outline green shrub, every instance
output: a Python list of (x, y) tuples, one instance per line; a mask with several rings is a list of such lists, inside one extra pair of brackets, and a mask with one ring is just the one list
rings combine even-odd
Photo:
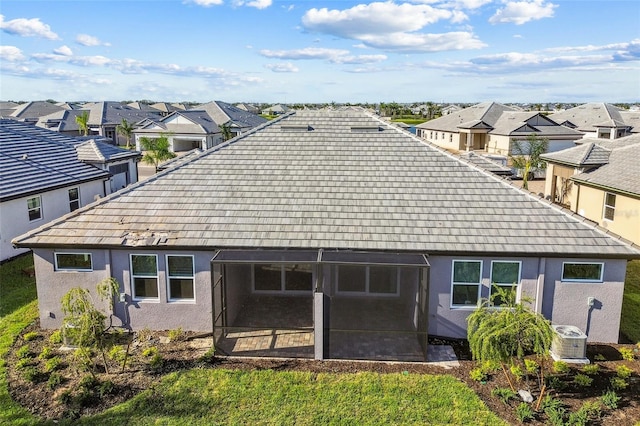
[(23, 339), (26, 341), (30, 341), (34, 340), (39, 337), (39, 334), (37, 332), (33, 331), (32, 332), (28, 332), (23, 335)]
[(198, 359), (202, 362), (207, 362), (211, 363), (214, 362), (215, 358), (215, 347), (212, 347)]
[(534, 414), (532, 409), (528, 403), (522, 402), (517, 406), (516, 411), (516, 415), (520, 422), (524, 423), (534, 419)]
[(61, 404), (68, 405), (73, 401), (73, 395), (71, 391), (71, 390), (66, 389), (68, 390), (64, 390), (58, 397), (58, 400)]
[(516, 393), (509, 388), (498, 388), (500, 387), (493, 389), (491, 393), (492, 395), (493, 396), (497, 398), (501, 401), (506, 405), (508, 405), (509, 400), (513, 399), (517, 397), (517, 393)]
[(18, 370), (22, 370), (26, 367), (33, 365), (33, 359), (31, 358), (22, 358), (24, 359), (20, 359), (16, 362), (15, 367)]
[(100, 383), (98, 379), (93, 376), (89, 374), (84, 376), (83, 376), (79, 383), (80, 388), (83, 388), (87, 390), (91, 390), (97, 387)]
[(616, 409), (621, 398), (618, 396), (614, 390), (611, 390), (607, 391), (602, 395), (601, 400), (604, 406), (609, 409)]
[(594, 375), (598, 374), (599, 370), (599, 365), (597, 364), (587, 364), (582, 368), (582, 372), (588, 375)]
[(63, 381), (63, 377), (58, 373), (54, 372), (49, 375), (49, 377), (47, 383), (47, 387), (51, 390), (57, 389), (56, 388), (60, 385), (61, 385)]
[(586, 375), (581, 373), (578, 373), (574, 378), (574, 382), (580, 386), (587, 387), (592, 385), (593, 379)]
[(86, 348), (77, 348), (73, 353), (73, 363), (78, 371), (86, 372), (91, 370), (92, 366), (92, 359), (93, 355), (92, 351)]
[(44, 371), (48, 373), (56, 370), (60, 367), (61, 363), (61, 358), (57, 356), (47, 360), (44, 365)]
[(531, 374), (535, 374), (538, 372), (539, 368), (539, 364), (534, 360), (529, 359), (525, 359), (524, 363), (526, 371)]
[(163, 359), (161, 355), (157, 353), (150, 358), (149, 365), (153, 370), (157, 370), (161, 368), (163, 364)]
[(491, 360), (487, 360), (482, 363), (481, 368), (484, 373), (487, 374), (493, 373), (501, 369), (501, 365), (499, 361)]
[(516, 379), (517, 381), (521, 381), (524, 376), (524, 373), (521, 367), (519, 366), (514, 365), (510, 367), (510, 370), (512, 374)]
[(22, 377), (27, 381), (32, 383), (36, 383), (40, 380), (41, 376), (40, 372), (38, 371), (36, 367), (32, 366), (27, 366), (29, 367), (25, 367), (22, 371)]
[(619, 365), (616, 369), (616, 373), (618, 377), (624, 379), (628, 379), (632, 374), (633, 372), (634, 371), (625, 365)]
[(549, 376), (546, 378), (547, 386), (547, 387), (551, 388), (557, 391), (561, 391), (565, 389), (567, 385), (566, 382), (559, 377), (557, 376)]
[(62, 343), (62, 334), (60, 330), (55, 330), (51, 335), (49, 339), (49, 342), (53, 344), (58, 344)]
[(546, 412), (548, 409), (557, 410), (563, 408), (564, 408), (562, 401), (548, 394), (543, 398), (541, 405), (542, 410)]
[(555, 361), (553, 364), (553, 371), (556, 373), (561, 374), (565, 374), (569, 372), (570, 368), (569, 369), (569, 364), (563, 361)]
[(610, 380), (610, 385), (613, 390), (621, 390), (625, 389), (628, 385), (627, 381), (625, 379), (615, 376), (617, 377), (611, 377)]
[(619, 351), (623, 359), (631, 361), (635, 359), (635, 354), (633, 350), (629, 348), (620, 348)]
[(43, 347), (39, 355), (38, 356), (39, 359), (43, 359), (42, 360), (51, 358), (55, 356), (54, 350), (50, 347), (46, 346), (44, 347)]
[(109, 358), (116, 362), (120, 363), (121, 364), (123, 363), (126, 357), (126, 352), (125, 348), (121, 345), (115, 345), (109, 350), (108, 354)]
[(596, 419), (600, 417), (601, 413), (600, 407), (598, 402), (585, 402), (580, 408), (579, 410), (569, 415), (568, 424), (572, 426), (585, 426), (589, 423), (590, 419)]
[(594, 360), (597, 361), (606, 361), (606, 357), (604, 355), (600, 354), (596, 354), (594, 357)]
[(158, 348), (154, 346), (153, 346), (143, 350), (142, 355), (145, 357), (150, 357), (154, 356), (158, 354)]
[(561, 405), (552, 405), (554, 406), (546, 407), (544, 411), (547, 417), (547, 424), (554, 426), (565, 426), (565, 421), (566, 409)]
[(470, 374), (470, 378), (475, 381), (481, 382), (486, 381), (487, 377), (487, 376), (482, 369), (482, 368), (478, 367), (471, 370), (469, 374)]
[(182, 340), (185, 336), (183, 331), (181, 327), (176, 329), (170, 330), (168, 333), (168, 338), (170, 342), (173, 342)]
[(106, 380), (100, 384), (98, 392), (100, 397), (103, 398), (104, 396), (113, 394), (115, 390), (115, 387), (112, 381), (108, 380)]
[(18, 359), (22, 359), (31, 358), (32, 356), (29, 346), (29, 345), (26, 344), (22, 346), (16, 351), (16, 355)]

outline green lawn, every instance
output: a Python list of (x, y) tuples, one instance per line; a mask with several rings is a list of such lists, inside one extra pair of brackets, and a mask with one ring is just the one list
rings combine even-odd
[(640, 342), (640, 260), (636, 260), (628, 263), (627, 272), (622, 310), (621, 323), (621, 332), (629, 339), (633, 342)]
[(505, 424), (486, 408), (472, 390), (451, 376), (441, 375), (357, 373), (353, 374), (313, 373), (264, 370), (258, 371), (209, 370), (187, 371), (169, 374), (158, 386), (141, 394), (129, 401), (99, 415), (83, 419), (85, 424), (117, 425), (129, 423), (138, 424), (188, 424), (192, 425), (227, 424), (288, 424), (292, 425), (329, 424), (452, 424), (496, 425)]

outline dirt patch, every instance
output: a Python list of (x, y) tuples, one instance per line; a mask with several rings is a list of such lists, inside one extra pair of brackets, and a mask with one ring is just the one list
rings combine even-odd
[[(60, 350), (61, 345), (50, 343), (52, 330), (41, 330), (36, 322), (26, 329), (14, 343), (6, 358), (9, 391), (14, 400), (42, 419), (74, 418), (97, 413), (127, 400), (156, 383), (167, 373), (198, 367), (250, 370), (270, 369), (275, 370), (346, 373), (368, 371), (381, 373), (406, 372), (416, 374), (448, 374), (454, 376), (472, 388), (491, 410), (511, 424), (521, 424), (516, 415), (516, 407), (522, 400), (514, 399), (504, 403), (491, 393), (495, 388), (508, 388), (509, 384), (501, 371), (493, 371), (482, 381), (472, 380), (469, 373), (480, 365), (472, 360), (466, 341), (431, 338), (430, 344), (447, 344), (453, 347), (460, 361), (460, 367), (447, 369), (430, 364), (416, 363), (342, 361), (319, 361), (298, 359), (240, 358), (209, 357), (207, 352), (212, 338), (191, 333), (161, 332), (146, 332), (114, 336), (119, 349), (106, 356), (108, 374), (104, 371), (102, 354), (93, 353), (93, 362), (98, 366), (95, 380), (88, 370), (74, 360), (74, 350)], [(614, 423), (618, 426), (634, 425), (640, 418), (640, 362), (637, 358), (633, 361), (623, 360), (619, 348), (638, 349), (631, 345), (589, 345), (587, 355), (598, 367), (598, 372), (590, 376), (593, 380), (589, 386), (579, 385), (573, 381), (583, 367), (572, 365), (567, 373), (558, 376), (564, 384), (562, 390), (550, 388), (548, 393), (560, 399), (567, 412), (576, 412), (586, 402), (599, 401), (603, 392), (610, 388), (611, 378), (617, 376), (617, 370), (622, 364), (631, 371), (626, 388), (616, 392), (621, 398), (616, 409), (601, 408), (600, 416), (591, 418), (588, 424), (603, 425)], [(541, 410), (530, 423), (534, 425), (547, 424), (547, 418)], [(127, 366), (122, 372), (122, 356), (128, 349)], [(553, 375), (550, 359), (545, 367), (546, 376)], [(527, 383), (523, 380), (516, 387), (527, 389)]]

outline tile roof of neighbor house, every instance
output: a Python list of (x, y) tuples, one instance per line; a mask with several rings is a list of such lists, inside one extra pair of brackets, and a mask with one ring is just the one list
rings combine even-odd
[(77, 154), (79, 160), (88, 163), (104, 163), (117, 161), (131, 158), (142, 157), (142, 153), (138, 151), (132, 151), (120, 148), (110, 144), (91, 139), (86, 141), (78, 143), (75, 146)]
[(59, 132), (70, 132), (74, 131), (79, 132), (79, 127), (75, 117), (79, 116), (86, 111), (77, 109), (71, 110), (64, 109), (47, 115), (45, 115), (39, 118), (36, 124), (39, 127), (49, 129), (53, 129)]
[(109, 178), (109, 173), (96, 167), (79, 160), (74, 146), (78, 143), (75, 139), (58, 133), (13, 120), (0, 120), (0, 201), (5, 201), (88, 181)]
[(7, 117), (11, 115), (19, 104), (9, 101), (0, 101), (0, 117)]
[(186, 109), (185, 105), (176, 103), (170, 104), (171, 103), (162, 102), (158, 102), (160, 103), (155, 103), (151, 105), (154, 108), (160, 111), (167, 113), (180, 110), (186, 110)]
[(38, 118), (64, 109), (64, 108), (49, 102), (43, 101), (32, 101), (20, 105), (14, 109), (10, 116), (16, 119), (21, 120), (37, 121)]
[(497, 175), (504, 176), (512, 176), (513, 172), (511, 168), (503, 165), (489, 158), (482, 155), (479, 155), (472, 151), (464, 152), (459, 155), (461, 159), (474, 165)]
[(187, 249), (226, 248), (311, 248), (469, 254), (506, 253), (512, 256), (522, 255), (640, 257), (639, 250), (615, 238), (578, 215), (571, 214), (451, 155), (379, 119), (360, 111), (297, 111), (288, 114), (205, 152), (191, 161), (128, 187), (56, 221), (15, 239), (13, 243), (23, 247), (93, 247), (160, 246)]
[(631, 133), (640, 133), (640, 111), (636, 110), (631, 111), (620, 111), (620, 114), (623, 120), (626, 125), (631, 127)]
[(551, 153), (542, 154), (540, 158), (556, 163), (560, 163), (570, 165), (577, 167), (607, 164), (611, 150), (603, 147), (593, 142), (587, 142), (578, 146)]
[(504, 111), (493, 125), (493, 129), (489, 133), (489, 134), (515, 136), (519, 134), (529, 134), (534, 133), (539, 136), (548, 138), (561, 137), (572, 137), (576, 139), (580, 138), (584, 135), (580, 132), (570, 128), (562, 126), (548, 118), (538, 112), (516, 112)]
[(627, 125), (621, 115), (619, 108), (613, 105), (605, 103), (588, 103), (563, 111), (552, 114), (548, 117), (556, 122), (562, 124), (568, 122), (575, 126), (577, 130), (584, 132), (594, 132), (599, 127), (626, 127)]
[(82, 108), (89, 110), (89, 117), (88, 124), (91, 126), (116, 125), (121, 123), (123, 118), (132, 124), (141, 121), (147, 118), (160, 120), (161, 116), (161, 111), (157, 110), (140, 110), (119, 102), (105, 101), (86, 104)]
[(268, 121), (264, 118), (246, 111), (224, 102), (218, 101), (214, 101), (208, 103), (199, 105), (191, 109), (194, 110), (202, 110), (206, 111), (216, 124), (216, 126), (224, 124), (231, 120), (234, 125), (242, 129), (251, 129)]
[(421, 124), (415, 127), (430, 130), (434, 130), (452, 132), (458, 132), (460, 128), (469, 128), (482, 122), (490, 126), (494, 126), (504, 111), (516, 111), (514, 108), (494, 102), (484, 102), (461, 110)]

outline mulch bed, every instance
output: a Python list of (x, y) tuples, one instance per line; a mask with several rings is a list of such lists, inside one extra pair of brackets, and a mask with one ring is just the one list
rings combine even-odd
[[(120, 336), (124, 348), (130, 342), (128, 364), (123, 374), (118, 362), (108, 359), (110, 374), (97, 373), (99, 381), (91, 384), (86, 371), (79, 371), (72, 360), (73, 351), (59, 351), (60, 344), (50, 344), (51, 330), (41, 330), (37, 322), (25, 329), (15, 342), (6, 357), (9, 391), (13, 399), (40, 418), (53, 420), (94, 414), (127, 400), (161, 380), (165, 373), (193, 368), (217, 368), (251, 370), (269, 369), (276, 370), (344, 373), (366, 371), (383, 373), (402, 372), (421, 374), (449, 374), (459, 379), (473, 389), (492, 411), (511, 424), (521, 424), (516, 417), (515, 408), (521, 401), (511, 400), (507, 406), (490, 393), (497, 387), (506, 388), (508, 383), (501, 371), (493, 373), (484, 383), (470, 379), (470, 372), (479, 365), (472, 360), (465, 341), (431, 338), (430, 344), (449, 344), (453, 347), (460, 361), (460, 367), (447, 369), (430, 364), (345, 361), (319, 361), (298, 359), (240, 358), (228, 358), (216, 356), (213, 360), (201, 358), (207, 348), (194, 346), (194, 334), (184, 333), (174, 341), (168, 342), (168, 333), (152, 332)], [(592, 419), (589, 424), (598, 425), (614, 424), (618, 426), (635, 425), (640, 419), (640, 360), (625, 361), (618, 350), (622, 347), (634, 349), (634, 345), (588, 345), (588, 357), (601, 367), (590, 387), (582, 387), (572, 383), (572, 377), (581, 370), (581, 366), (571, 366), (571, 372), (566, 375), (568, 384), (561, 393), (550, 389), (549, 393), (561, 399), (568, 412), (575, 412), (587, 401), (597, 401), (609, 385), (609, 381), (619, 365), (625, 365), (633, 371), (627, 388), (617, 392), (622, 397), (617, 410), (603, 409), (600, 419)], [(61, 361), (54, 371), (63, 378), (61, 383), (53, 388), (48, 384), (51, 373), (44, 373), (47, 360), (37, 358), (45, 346), (53, 348), (52, 356), (58, 357)], [(161, 363), (152, 366), (152, 356), (142, 354), (151, 347), (157, 347), (162, 359)], [(546, 419), (542, 413), (536, 413), (536, 418), (528, 424), (545, 425)], [(25, 349), (19, 350), (26, 344), (30, 350), (20, 369), (20, 355), (24, 358)], [(36, 332), (38, 336), (26, 342), (23, 337), (27, 332)], [(38, 374), (26, 380), (25, 369), (29, 367)], [(96, 362), (102, 365), (102, 357), (96, 353)], [(521, 388), (526, 387), (524, 383), (519, 383)]]

